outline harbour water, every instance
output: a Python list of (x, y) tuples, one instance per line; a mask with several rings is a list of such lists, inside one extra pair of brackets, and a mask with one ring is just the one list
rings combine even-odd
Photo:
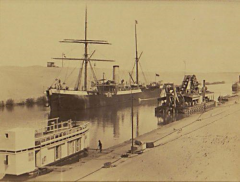
[[(50, 113), (49, 107), (43, 107), (35, 106), (31, 107), (21, 106), (17, 106), (10, 109), (5, 108), (0, 111), (0, 131), (12, 128), (21, 127), (36, 128), (36, 129), (44, 127), (47, 125), (47, 119), (54, 117), (60, 117), (61, 120), (71, 119), (81, 121), (90, 121), (90, 148), (96, 149), (98, 144), (98, 140), (101, 140), (104, 148), (110, 147), (128, 140), (130, 140), (131, 136), (132, 119), (131, 118), (131, 104), (128, 105), (120, 106), (105, 107), (91, 110), (87, 110), (83, 112), (75, 111), (63, 113)], [(145, 102), (141, 102), (138, 104), (134, 104), (133, 111), (134, 137), (138, 136), (151, 131), (160, 127), (162, 127), (158, 125), (158, 118), (155, 117), (154, 109), (157, 104), (157, 100)], [(215, 91), (215, 99), (216, 101), (219, 95), (223, 95), (232, 94), (231, 87), (231, 83), (225, 83), (227, 84), (215, 85), (208, 85), (208, 90)]]

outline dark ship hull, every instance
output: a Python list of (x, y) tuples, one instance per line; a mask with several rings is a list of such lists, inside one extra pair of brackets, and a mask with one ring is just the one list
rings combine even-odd
[(159, 88), (142, 88), (141, 91), (142, 89), (142, 94), (140, 98), (140, 100), (157, 100), (155, 99), (159, 98), (161, 91), (161, 89)]
[(78, 91), (69, 91), (72, 93), (68, 94), (67, 91), (63, 94), (64, 93), (47, 93), (48, 101), (51, 111), (59, 111), (63, 110), (64, 111), (71, 110), (75, 110), (82, 111), (80, 110), (90, 109), (109, 106), (114, 105), (123, 105), (128, 103), (132, 101), (132, 96), (135, 103), (136, 102), (141, 102), (141, 100), (147, 101), (148, 100), (153, 100), (159, 97), (161, 91), (158, 87), (158, 89), (148, 89), (140, 90), (140, 88), (137, 92), (136, 90), (132, 90), (132, 94), (130, 91), (123, 92), (119, 94), (108, 94), (90, 95), (88, 94), (84, 95), (80, 95), (79, 96)]
[(232, 91), (238, 92), (239, 90), (240, 92), (240, 86), (238, 82), (236, 84), (235, 82), (232, 86)]
[(236, 92), (240, 91), (240, 74), (239, 76), (239, 80), (233, 84), (232, 85), (232, 91), (235, 92)]

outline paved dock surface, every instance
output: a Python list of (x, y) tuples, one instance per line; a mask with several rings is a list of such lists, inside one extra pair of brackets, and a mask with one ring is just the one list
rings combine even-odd
[[(121, 158), (121, 155), (127, 152), (130, 148), (131, 142), (129, 141), (122, 144), (105, 150), (101, 153), (95, 151), (91, 151), (89, 157), (81, 159), (80, 161), (72, 165), (59, 168), (48, 174), (31, 179), (31, 181), (240, 181), (240, 154), (240, 101), (238, 97), (237, 99), (229, 102), (221, 106), (200, 114), (196, 114), (182, 120), (171, 123), (137, 138), (139, 140), (146, 142), (154, 142), (155, 148), (146, 149), (141, 155), (134, 154), (127, 158)], [(108, 168), (103, 168), (104, 163), (112, 161), (112, 167)]]

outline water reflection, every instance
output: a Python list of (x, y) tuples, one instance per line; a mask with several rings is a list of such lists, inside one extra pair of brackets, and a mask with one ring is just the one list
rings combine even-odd
[[(91, 124), (91, 131), (90, 133), (91, 137), (90, 145), (95, 148), (99, 139), (104, 142), (105, 146), (111, 146), (117, 143), (125, 141), (131, 138), (131, 129), (132, 125), (131, 112), (131, 103), (129, 104), (121, 105), (119, 106), (117, 105), (109, 107), (104, 107), (96, 109), (90, 109), (82, 111), (68, 111), (54, 112), (50, 112), (50, 118), (60, 117), (59, 118), (60, 121), (64, 121), (70, 119), (78, 121), (89, 121)], [(139, 103), (135, 102), (133, 106), (133, 115), (134, 137), (136, 137), (157, 127), (156, 120), (154, 113), (154, 109), (156, 105), (156, 101), (147, 101)]]
[[(119, 106), (117, 105), (109, 107), (105, 107), (96, 109), (91, 109), (83, 111), (59, 112), (52, 113), (48, 107), (44, 107), (35, 105), (32, 107), (20, 106), (16, 106), (12, 108), (0, 107), (0, 130), (10, 129), (17, 127), (29, 127), (38, 129), (47, 126), (47, 119), (56, 117), (60, 117), (60, 120), (67, 120), (69, 119), (82, 121), (86, 121), (90, 122), (90, 148), (97, 148), (99, 138), (103, 143), (103, 148), (109, 147), (123, 142), (130, 139), (132, 130), (131, 129), (132, 125), (131, 112), (131, 103)], [(158, 128), (165, 124), (173, 122), (180, 119), (184, 117), (183, 115), (177, 115), (176, 118), (166, 115), (155, 117), (155, 108), (157, 105), (157, 100), (149, 101), (139, 102), (135, 100), (133, 110), (134, 111), (133, 115), (134, 137), (139, 136), (143, 134), (151, 131)], [(224, 84), (223, 87), (218, 85), (214, 86), (209, 85), (209, 90), (214, 91), (216, 95), (214, 99), (217, 99), (219, 95), (231, 95), (231, 84)]]
[[(104, 148), (112, 146), (121, 143), (125, 141), (130, 140), (132, 133), (131, 103), (124, 105), (118, 106), (104, 107), (96, 109), (91, 109), (82, 111), (50, 112), (50, 108), (34, 105), (33, 107), (19, 106), (15, 106), (14, 109), (10, 110), (6, 108), (1, 108), (0, 112), (0, 130), (10, 129), (17, 127), (27, 127), (34, 128), (38, 129), (47, 126), (47, 119), (59, 117), (60, 121), (64, 121), (70, 119), (78, 121), (86, 121), (90, 122), (90, 148), (97, 148), (97, 141), (100, 139), (103, 143)], [(136, 137), (153, 130), (159, 127), (157, 124), (157, 120), (155, 116), (154, 108), (156, 107), (156, 100), (152, 101), (145, 101), (140, 103), (134, 102), (133, 111), (133, 115), (134, 137)]]
[(185, 114), (179, 114), (181, 113), (176, 114), (172, 115), (174, 114), (167, 113), (165, 114), (157, 114), (156, 116), (158, 121), (158, 125), (165, 125), (176, 121), (184, 118), (185, 117), (189, 116)]
[(5, 107), (0, 107), (0, 111), (3, 112)]
[(10, 112), (12, 112), (14, 109), (14, 107), (12, 106), (6, 106), (6, 110)]
[[(113, 120), (120, 119), (120, 118), (117, 118), (117, 113), (119, 112), (121, 112), (121, 119), (123, 121), (125, 116), (123, 111), (122, 113), (121, 111), (129, 110), (132, 106), (131, 103), (126, 103), (123, 105), (113, 105), (106, 107), (95, 108), (83, 110), (69, 110), (65, 111), (61, 110), (62, 111), (52, 112), (51, 110), (50, 114), (49, 119), (51, 119), (55, 117), (60, 117), (58, 118), (62, 121), (70, 119), (75, 120), (81, 121), (90, 120), (94, 120), (98, 119), (99, 122), (101, 122)], [(138, 109), (142, 106), (147, 107), (147, 106), (151, 107), (155, 107), (157, 102), (157, 101), (153, 100), (155, 101), (150, 101), (134, 102), (133, 107), (134, 112), (140, 110)]]
[(41, 128), (46, 126), (47, 121), (49, 113), (49, 108), (43, 107), (39, 107), (35, 106), (31, 108), (28, 108), (24, 106), (15, 106), (11, 108), (5, 107), (0, 109), (0, 130), (5, 130), (14, 128), (18, 127), (23, 128), (37, 128), (35, 129)]
[(136, 114), (136, 137), (140, 136), (139, 135), (139, 113), (137, 109)]

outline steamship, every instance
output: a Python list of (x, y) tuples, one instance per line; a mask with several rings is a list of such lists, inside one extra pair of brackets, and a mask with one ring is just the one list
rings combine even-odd
[[(92, 57), (95, 51), (91, 54), (88, 53), (88, 45), (94, 44), (109, 45), (108, 41), (102, 40), (91, 40), (87, 39), (87, 9), (85, 15), (85, 39), (81, 40), (75, 39), (65, 39), (59, 42), (68, 43), (77, 43), (84, 44), (84, 58), (54, 58), (52, 59), (69, 60), (82, 60), (82, 66), (79, 71), (78, 77), (76, 83), (75, 88), (70, 88), (60, 81), (56, 79), (54, 86), (50, 86), (46, 91), (46, 93), (51, 111), (72, 110), (81, 110), (101, 107), (131, 102), (132, 96), (136, 100), (140, 101), (143, 100), (148, 100), (157, 99), (160, 95), (161, 90), (159, 83), (155, 82), (145, 86), (139, 84), (138, 74), (138, 70), (139, 60), (142, 55), (138, 56), (137, 45), (137, 33), (136, 26), (137, 22), (135, 22), (135, 32), (136, 54), (135, 62), (134, 67), (136, 67), (136, 80), (133, 79), (133, 73), (129, 73), (131, 80), (130, 84), (125, 83), (124, 80), (120, 81), (118, 71), (119, 73), (119, 66), (117, 65), (113, 66), (113, 79), (111, 80), (104, 79), (98, 80), (94, 71), (91, 62), (97, 61), (101, 61), (114, 62), (114, 60), (92, 59)], [(94, 80), (92, 83), (89, 89), (87, 84), (88, 72), (88, 65), (90, 65)], [(84, 69), (83, 85), (81, 85), (82, 75)]]

